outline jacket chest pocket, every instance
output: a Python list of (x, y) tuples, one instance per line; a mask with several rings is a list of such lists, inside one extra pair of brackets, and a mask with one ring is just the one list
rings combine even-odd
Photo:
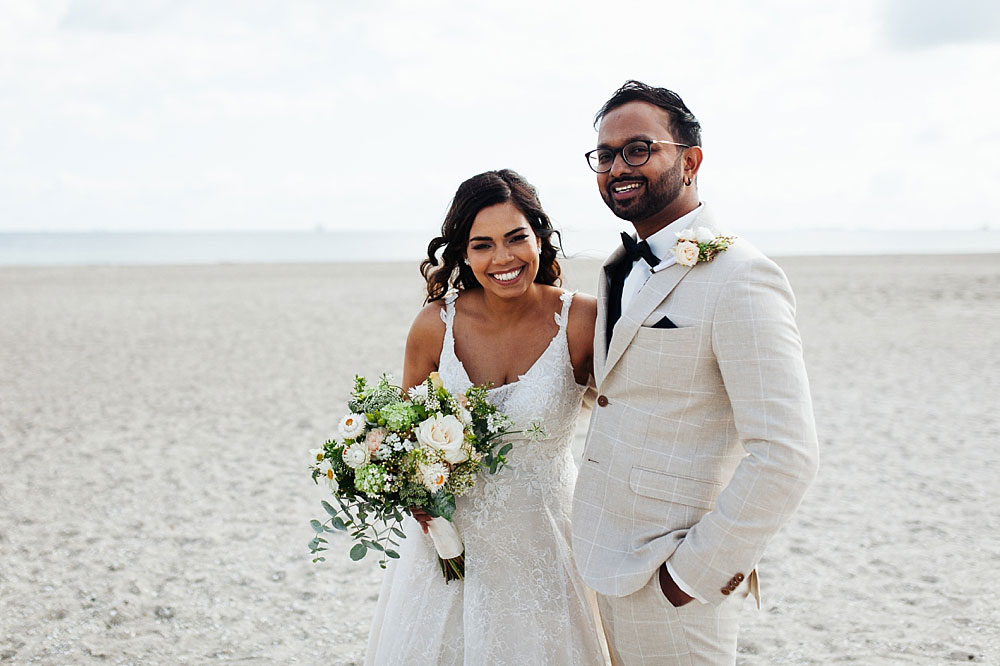
[(696, 377), (698, 367), (710, 353), (702, 349), (705, 344), (701, 327), (687, 327), (667, 329), (640, 327), (628, 350), (628, 376), (643, 384), (666, 389), (690, 388)]

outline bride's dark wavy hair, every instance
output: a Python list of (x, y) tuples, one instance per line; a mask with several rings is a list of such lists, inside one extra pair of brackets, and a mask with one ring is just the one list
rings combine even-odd
[(442, 299), (452, 286), (463, 291), (482, 287), (470, 267), (463, 262), (473, 220), (482, 209), (495, 205), (510, 202), (522, 213), (541, 242), (539, 269), (534, 282), (547, 285), (561, 286), (561, 269), (556, 258), (561, 246), (561, 235), (553, 227), (550, 219), (541, 206), (536, 189), (519, 174), (508, 168), (479, 174), (463, 182), (458, 188), (443, 222), (439, 236), (429, 242), (426, 258), (419, 267), (427, 285), (426, 303)]

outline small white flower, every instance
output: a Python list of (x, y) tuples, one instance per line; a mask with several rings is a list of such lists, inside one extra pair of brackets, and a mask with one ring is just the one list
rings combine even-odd
[(317, 449), (310, 449), (309, 451), (312, 464), (315, 465), (322, 462), (324, 460), (325, 452), (323, 448), (319, 448)]
[(427, 401), (428, 395), (428, 387), (425, 383), (410, 388), (408, 392), (411, 401), (415, 404), (423, 404)]
[(322, 478), (331, 491), (337, 492), (339, 486), (333, 470), (332, 465), (329, 460), (323, 460), (318, 467)]
[(461, 421), (453, 415), (435, 415), (420, 423), (415, 430), (417, 441), (422, 445), (440, 452), (446, 461), (452, 464), (457, 464), (468, 460), (468, 451), (465, 445), (465, 436), (464, 427)]
[(387, 437), (388, 431), (384, 428), (374, 428), (366, 433), (364, 441), (370, 452), (374, 453), (379, 450), (380, 446)]
[(693, 266), (697, 263), (699, 254), (699, 248), (697, 244), (691, 241), (681, 241), (671, 250), (678, 264), (685, 266)]
[(689, 228), (679, 232), (675, 232), (675, 234), (680, 241), (695, 241), (697, 236), (695, 230), (691, 228)]
[(532, 422), (526, 432), (527, 438), (531, 441), (536, 442), (536, 443), (548, 438), (548, 433), (542, 424), (538, 422)]
[(352, 469), (357, 469), (370, 461), (370, 452), (367, 446), (363, 443), (354, 443), (344, 449), (342, 456), (345, 464)]
[(419, 465), (419, 470), (421, 474), (421, 479), (423, 484), (429, 491), (434, 492), (444, 486), (448, 479), (450, 474), (447, 466), (443, 463), (438, 462), (425, 465)]
[(366, 425), (366, 420), (364, 416), (352, 413), (344, 417), (341, 421), (338, 427), (339, 432), (343, 438), (350, 440), (355, 438), (362, 433)]
[(711, 242), (715, 239), (715, 235), (708, 229), (704, 227), (699, 227), (696, 234), (696, 238), (697, 242), (702, 243), (707, 243)]

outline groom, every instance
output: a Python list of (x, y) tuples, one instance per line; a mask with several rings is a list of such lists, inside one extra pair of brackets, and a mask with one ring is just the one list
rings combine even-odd
[(640, 241), (623, 234), (623, 244), (607, 260), (600, 280), (595, 348), (595, 376), (598, 393), (575, 491), (573, 510), (573, 551), (584, 581), (595, 589), (613, 661), (620, 666), (734, 664), (739, 610), (748, 594), (760, 604), (756, 568), (769, 540), (794, 511), (817, 470), (817, 443), (810, 395), (794, 313), (794, 299), (783, 271), (746, 241), (727, 235), (697, 192), (697, 174), (703, 158), (698, 121), (675, 92), (629, 80), (598, 112), (598, 148), (586, 154), (603, 199), (615, 215), (632, 223)]

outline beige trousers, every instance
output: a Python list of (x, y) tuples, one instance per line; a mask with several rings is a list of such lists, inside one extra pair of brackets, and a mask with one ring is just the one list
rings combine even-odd
[(720, 605), (703, 604), (694, 600), (679, 608), (674, 607), (663, 594), (659, 585), (658, 576), (654, 574), (646, 585), (636, 592), (625, 597), (612, 597), (598, 594), (598, 604), (614, 666), (731, 666), (735, 663), (739, 613), (749, 592), (750, 580), (745, 581)]

